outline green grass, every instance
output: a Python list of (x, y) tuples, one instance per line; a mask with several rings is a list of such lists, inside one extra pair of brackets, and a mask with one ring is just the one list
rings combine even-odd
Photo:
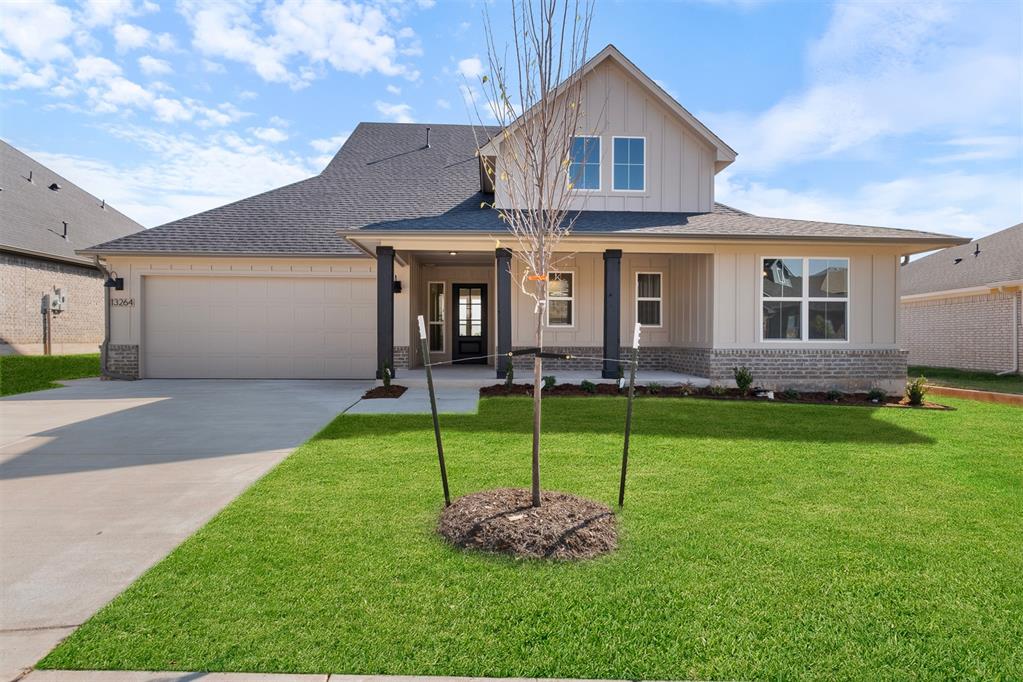
[[(959, 409), (951, 412), (647, 398), (638, 402), (621, 545), (617, 553), (583, 565), (521, 562), (454, 551), (434, 535), (441, 495), (429, 416), (340, 416), (67, 639), (41, 663), (47, 668), (364, 673), (641, 679), (1023, 679), (1023, 431), (1017, 407), (947, 399)], [(543, 471), (545, 487), (579, 493), (610, 503), (616, 497), (624, 401), (614, 398), (546, 399)], [(497, 486), (528, 486), (530, 402), (525, 399), (482, 400), (478, 416), (442, 416), (451, 485), (456, 495)]]
[(57, 381), (99, 376), (100, 372), (99, 354), (84, 354), (78, 355), (32, 356), (0, 356), (0, 395), (10, 395), (58, 387)]
[(927, 378), (928, 382), (936, 385), (968, 389), (972, 389), (1010, 393), (1023, 393), (1023, 375), (1007, 375), (1001, 376), (991, 373), (966, 371), (948, 368), (942, 368), (922, 366), (910, 366), (909, 371), (909, 376), (914, 378), (921, 375)]

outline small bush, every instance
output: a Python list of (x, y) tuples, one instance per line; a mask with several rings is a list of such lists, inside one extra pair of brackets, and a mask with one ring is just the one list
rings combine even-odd
[(384, 388), (391, 387), (391, 371), (389, 362), (383, 362), (381, 370), (381, 376)]
[(580, 385), (581, 389), (585, 392), (589, 394), (595, 394), (597, 391), (597, 386), (594, 382), (587, 380), (583, 380)]
[(842, 398), (843, 394), (840, 390), (832, 389), (826, 392), (826, 396), (827, 400), (837, 402)]
[(512, 387), (514, 383), (514, 367), (510, 362), (507, 368), (507, 370), (505, 379), (504, 383), (506, 387)]
[(872, 388), (867, 392), (868, 399), (874, 402), (884, 402), (887, 397), (887, 393), (883, 389), (877, 388)]
[(740, 367), (733, 367), (733, 373), (734, 379), (738, 388), (743, 395), (748, 395), (751, 389), (753, 382), (753, 376), (751, 370), (747, 367), (744, 366)]
[(691, 396), (697, 392), (696, 386), (692, 383), (687, 381), (680, 388), (680, 394), (683, 396)]
[(707, 388), (710, 395), (717, 396), (722, 396), (727, 394), (727, 389), (725, 386), (717, 385), (712, 385)]
[(786, 400), (798, 400), (800, 397), (800, 392), (792, 388), (788, 388), (781, 392), (782, 398)]
[(542, 377), (543, 385), (544, 390), (548, 390), (553, 389), (556, 385), (556, 377), (553, 375), (547, 375)]
[(660, 383), (656, 382), (648, 382), (647, 387), (648, 393), (655, 395), (661, 393), (663, 387)]
[(910, 405), (918, 406), (923, 404), (928, 389), (926, 385), (926, 377), (920, 376), (906, 384), (905, 393), (905, 397)]

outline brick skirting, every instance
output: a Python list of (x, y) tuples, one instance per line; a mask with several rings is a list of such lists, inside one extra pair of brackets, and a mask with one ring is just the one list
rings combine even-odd
[(103, 359), (107, 370), (118, 375), (118, 378), (139, 379), (139, 346), (131, 344), (110, 344), (107, 351), (108, 357)]
[(410, 369), (410, 346), (393, 346), (394, 369)]

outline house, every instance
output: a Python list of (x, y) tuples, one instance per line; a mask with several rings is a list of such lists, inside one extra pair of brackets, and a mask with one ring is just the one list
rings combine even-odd
[(1021, 373), (1020, 355), (1023, 349), (1023, 223), (968, 243), (945, 249), (908, 263), (901, 268), (901, 333), (911, 364), (1000, 373)]
[[(44, 352), (44, 328), (48, 327), (52, 353), (94, 353), (104, 338), (104, 279), (93, 257), (79, 254), (77, 250), (139, 231), (142, 226), (0, 139), (0, 354), (38, 354)], [(52, 308), (48, 316), (43, 311), (44, 307)]]
[[(514, 244), (495, 209), (509, 201), (500, 173), (514, 135), (456, 125), (362, 123), (318, 176), (82, 251), (102, 258), (125, 279), (124, 304), (112, 309), (111, 363), (122, 373), (142, 377), (371, 377), (388, 364), (400, 378), (403, 368), (421, 366), (416, 317), (427, 318), (430, 359), (470, 359), (532, 345), (532, 301), (517, 290), (522, 271), (509, 250)], [(714, 176), (735, 160), (737, 153), (610, 45), (583, 66), (586, 105), (571, 161), (579, 181), (569, 188), (579, 217), (564, 245), (565, 265), (549, 276), (552, 283), (545, 338), (550, 348), (579, 357), (546, 363), (552, 369), (586, 369), (612, 378), (637, 321), (643, 325), (641, 367), (678, 371), (724, 383), (731, 380), (733, 366), (748, 365), (761, 386), (902, 388), (907, 360), (897, 338), (899, 257), (961, 243), (962, 239), (927, 232), (760, 217), (714, 202)], [(498, 167), (492, 178), (477, 153), (477, 134), (492, 136), (483, 151)], [(481, 358), (502, 377), (510, 358)]]

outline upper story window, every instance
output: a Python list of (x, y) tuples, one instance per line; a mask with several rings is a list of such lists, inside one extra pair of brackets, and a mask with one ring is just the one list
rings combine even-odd
[(762, 340), (848, 341), (849, 260), (842, 258), (765, 258), (762, 262)]
[(553, 272), (548, 273), (547, 298), (547, 325), (554, 327), (570, 327), (574, 325), (574, 274), (570, 272)]
[(601, 138), (592, 136), (577, 136), (572, 139), (570, 153), (569, 176), (570, 185), (573, 189), (588, 190), (600, 190), (600, 182)]
[(637, 137), (614, 137), (613, 142), (613, 190), (618, 191), (645, 191), (645, 138)]
[(637, 322), (643, 326), (658, 327), (662, 326), (661, 318), (662, 306), (661, 272), (638, 272), (636, 286), (636, 304)]

